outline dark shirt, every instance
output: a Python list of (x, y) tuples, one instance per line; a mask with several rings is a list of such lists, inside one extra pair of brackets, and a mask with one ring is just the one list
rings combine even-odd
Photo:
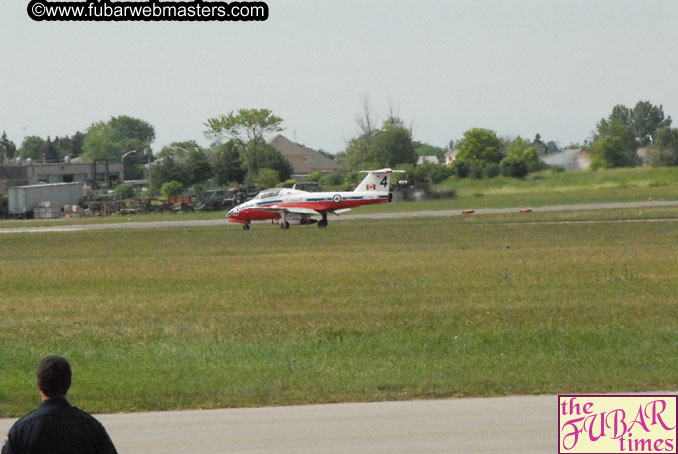
[(42, 402), (37, 409), (17, 421), (10, 430), (2, 450), (2, 454), (82, 454), (87, 453), (116, 454), (115, 448), (104, 428), (94, 417), (70, 405), (65, 398), (51, 398)]

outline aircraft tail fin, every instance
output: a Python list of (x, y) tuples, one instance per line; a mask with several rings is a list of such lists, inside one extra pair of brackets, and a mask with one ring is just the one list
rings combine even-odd
[(394, 170), (387, 168), (373, 171), (361, 171), (361, 173), (367, 173), (366, 177), (362, 181), (355, 189), (354, 192), (366, 192), (370, 191), (383, 192), (389, 192), (390, 186), (391, 174), (397, 172), (405, 172), (401, 170)]

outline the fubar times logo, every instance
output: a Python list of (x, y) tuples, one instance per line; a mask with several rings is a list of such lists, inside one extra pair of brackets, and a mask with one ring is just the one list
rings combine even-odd
[(584, 454), (655, 453), (678, 453), (677, 432), (676, 424), (678, 408), (678, 396), (674, 395), (558, 395), (558, 406), (559, 454), (571, 453)]

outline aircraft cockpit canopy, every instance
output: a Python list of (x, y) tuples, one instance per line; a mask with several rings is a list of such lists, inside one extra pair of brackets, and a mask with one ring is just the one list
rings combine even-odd
[(263, 190), (254, 198), (258, 199), (262, 199), (274, 197), (278, 196), (283, 188), (274, 188), (270, 189)]

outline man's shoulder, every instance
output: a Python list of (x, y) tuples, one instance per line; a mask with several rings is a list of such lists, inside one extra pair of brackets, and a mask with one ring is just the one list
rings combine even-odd
[(81, 419), (89, 421), (97, 425), (101, 426), (101, 423), (93, 416), (85, 411), (82, 410), (77, 407), (73, 406), (71, 406), (69, 410), (70, 413), (75, 417), (81, 418)]
[(40, 406), (32, 411), (26, 414), (20, 418), (12, 425), (11, 429), (15, 430), (24, 425), (31, 422), (33, 420), (40, 417), (43, 413)]
[(18, 430), (23, 426), (29, 426), (39, 421), (40, 419), (49, 417), (50, 418), (56, 415), (81, 421), (92, 425), (102, 427), (101, 423), (94, 417), (88, 413), (78, 408), (67, 403), (60, 403), (56, 405), (45, 404), (41, 405), (15, 422), (11, 429)]

